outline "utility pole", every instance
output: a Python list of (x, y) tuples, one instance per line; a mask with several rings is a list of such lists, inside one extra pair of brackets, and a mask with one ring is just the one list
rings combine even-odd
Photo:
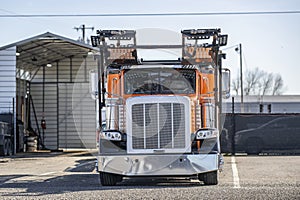
[(242, 44), (240, 43), (238, 48), (234, 49), (237, 51), (239, 51), (240, 57), (240, 76), (241, 92), (241, 111), (242, 113), (244, 112), (244, 108), (243, 93), (243, 77), (242, 62)]
[(95, 27), (86, 27), (84, 24), (78, 27), (74, 27), (74, 29), (78, 31), (81, 30), (82, 32), (82, 42), (85, 43), (85, 30), (88, 29), (92, 30), (93, 32), (94, 28)]

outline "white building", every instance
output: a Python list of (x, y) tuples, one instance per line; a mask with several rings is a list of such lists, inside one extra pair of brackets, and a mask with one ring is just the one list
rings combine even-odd
[[(55, 150), (69, 148), (96, 148), (95, 129), (96, 124), (95, 113), (95, 101), (90, 97), (89, 90), (89, 71), (96, 69), (97, 61), (92, 54), (98, 51), (91, 46), (68, 38), (47, 32), (0, 48), (0, 113), (11, 113), (14, 117), (14, 125), (16, 128), (16, 121), (22, 121), (26, 130), (30, 126), (41, 138), (46, 148)], [(41, 127), (42, 120), (46, 121), (46, 130)], [(19, 137), (15, 131), (15, 138)]]
[(258, 96), (253, 95), (249, 96), (244, 96), (243, 101), (244, 102), (242, 105), (240, 96), (235, 96), (224, 101), (224, 103), (223, 112), (230, 113), (232, 113), (232, 98), (234, 98), (234, 112), (237, 113), (300, 113), (300, 95), (280, 95), (272, 96), (274, 95)]

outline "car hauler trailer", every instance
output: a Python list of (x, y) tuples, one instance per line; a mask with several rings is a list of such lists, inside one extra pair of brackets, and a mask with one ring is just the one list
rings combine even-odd
[[(99, 47), (98, 64), (98, 72), (91, 72), (91, 91), (97, 102), (97, 114), (99, 141), (99, 154), (97, 160), (97, 169), (100, 175), (101, 185), (111, 186), (121, 181), (123, 177), (149, 177), (196, 176), (201, 181), (208, 185), (216, 185), (218, 181), (218, 171), (223, 163), (219, 139), (221, 131), (221, 122), (220, 118), (222, 101), (222, 97), (229, 97), (229, 89), (230, 75), (229, 70), (223, 69), (221, 63), (225, 55), (220, 50), (220, 46), (227, 45), (227, 35), (222, 35), (220, 29), (182, 30), (182, 45), (136, 45), (136, 31), (130, 30), (98, 30), (97, 35), (91, 37), (93, 47)], [(171, 48), (182, 48), (182, 57), (177, 60), (151, 60), (147, 61), (137, 58), (138, 49), (168, 49)], [(103, 108), (107, 116), (104, 122), (102, 115)], [(199, 43), (199, 41), (210, 41), (207, 43)], [(101, 126), (105, 123), (105, 128)]]

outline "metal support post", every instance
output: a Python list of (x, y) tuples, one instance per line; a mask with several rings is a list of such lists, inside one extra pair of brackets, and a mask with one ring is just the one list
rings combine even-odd
[(57, 99), (57, 120), (56, 118), (57, 122), (56, 122), (57, 124), (57, 151), (59, 148), (59, 113), (60, 115), (59, 110), (59, 63), (57, 60), (56, 65), (56, 71), (57, 81), (56, 85)]
[(243, 93), (243, 76), (242, 61), (242, 45), (240, 42), (239, 46), (240, 60), (240, 74), (241, 90), (241, 111), (242, 113), (244, 112), (244, 108)]
[(232, 119), (231, 117), (232, 122), (231, 125), (232, 123), (231, 136), (231, 147), (232, 155), (235, 155), (235, 138), (236, 126), (235, 111), (235, 101), (233, 96), (232, 99)]

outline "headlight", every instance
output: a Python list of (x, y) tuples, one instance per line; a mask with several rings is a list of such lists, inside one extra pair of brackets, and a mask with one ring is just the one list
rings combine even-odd
[(196, 139), (205, 139), (214, 138), (218, 137), (219, 133), (218, 134), (218, 130), (212, 129), (206, 129), (204, 130), (198, 130), (196, 134)]
[(103, 139), (114, 141), (121, 141), (122, 137), (120, 132), (114, 131), (102, 131), (100, 134), (100, 138)]

